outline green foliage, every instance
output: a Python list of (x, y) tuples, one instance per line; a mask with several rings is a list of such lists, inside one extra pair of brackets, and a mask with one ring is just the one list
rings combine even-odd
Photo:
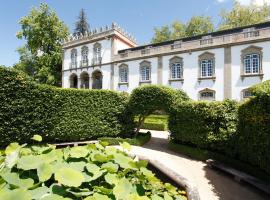
[(220, 30), (228, 29), (233, 28), (250, 25), (268, 21), (270, 16), (270, 9), (266, 2), (261, 6), (259, 6), (255, 4), (251, 4), (247, 6), (242, 6), (239, 2), (235, 1), (234, 3), (234, 7), (229, 11), (221, 11), (220, 15), (222, 19), (221, 18), (221, 23), (219, 29)]
[(152, 43), (156, 43), (174, 39), (179, 39), (184, 37), (188, 37), (197, 35), (211, 32), (214, 30), (214, 26), (210, 17), (202, 16), (194, 16), (185, 24), (179, 21), (176, 21), (169, 25), (162, 26), (158, 28), (154, 28), (154, 36), (151, 41)]
[(126, 96), (116, 92), (103, 90), (83, 90), (55, 88), (50, 86), (36, 85), (29, 81), (21, 74), (9, 69), (0, 68), (0, 122), (1, 120), (0, 133), (1, 137), (0, 146), (4, 146), (12, 141), (16, 141), (22, 143), (26, 142), (31, 143), (31, 139), (35, 134), (39, 134), (43, 136), (44, 142), (51, 142), (72, 141), (87, 140), (105, 136), (109, 136), (113, 137), (120, 136), (124, 137), (129, 136), (133, 129), (133, 121), (126, 111), (126, 107), (128, 99)]
[(193, 16), (187, 24), (186, 27), (186, 35), (189, 36), (194, 36), (207, 33), (215, 31), (214, 30), (214, 26), (212, 22), (210, 17), (202, 16)]
[(98, 138), (101, 142), (106, 142), (110, 145), (118, 145), (120, 143), (127, 142), (132, 145), (141, 146), (148, 142), (151, 138), (151, 133), (149, 132), (145, 133), (139, 133), (136, 137), (130, 138), (125, 138), (113, 137), (115, 138), (110, 137), (106, 137)]
[(83, 34), (83, 35), (88, 32), (89, 32), (90, 27), (87, 20), (87, 17), (86, 13), (84, 9), (81, 9), (80, 13), (79, 14), (77, 22), (75, 23), (75, 27), (74, 34)]
[(251, 98), (242, 104), (239, 109), (239, 135), (238, 142), (237, 146), (240, 159), (264, 170), (270, 174), (270, 125), (269, 127), (270, 121), (270, 81), (266, 81), (261, 84), (256, 85), (252, 89), (252, 91), (255, 96)]
[(169, 26), (166, 25), (158, 28), (156, 28), (158, 27), (154, 28), (155, 34), (155, 36), (153, 37), (151, 42), (154, 43), (156, 43), (166, 41), (171, 39), (171, 34), (172, 34)]
[(238, 104), (233, 101), (227, 100), (223, 102), (192, 102), (194, 101), (180, 103), (173, 108), (170, 113), (169, 122), (169, 129), (171, 132), (171, 137), (179, 143), (192, 145), (200, 148), (209, 149), (217, 152), (224, 153), (229, 155), (233, 154), (234, 140), (236, 133), (238, 118), (237, 119)]
[(21, 26), (22, 30), (17, 33), (17, 38), (26, 40), (26, 45), (21, 48), (17, 51), (20, 53), (20, 61), (15, 67), (16, 69), (21, 70), (25, 73), (30, 76), (39, 83), (44, 83), (54, 85), (58, 85), (61, 81), (62, 53), (62, 48), (61, 41), (67, 37), (68, 33), (68, 29), (65, 24), (61, 21), (59, 19), (55, 12), (50, 9), (48, 5), (41, 3), (39, 8), (34, 7), (27, 16), (23, 17), (19, 22)]
[(185, 92), (184, 92), (180, 90), (175, 90), (171, 88), (163, 86), (151, 85), (147, 85), (145, 86), (139, 87), (133, 90), (130, 96), (128, 106), (128, 110), (130, 111), (131, 115), (139, 117), (138, 118), (137, 129), (136, 131), (138, 132), (143, 124), (145, 118), (152, 113), (157, 110), (163, 110), (167, 112), (169, 112), (176, 102), (178, 102), (185, 101), (189, 99)]
[[(147, 161), (138, 161), (134, 158), (130, 157), (124, 152), (112, 147), (103, 146), (99, 143), (76, 147), (69, 147), (62, 149), (56, 149), (54, 145), (36, 146), (31, 146), (27, 147), (16, 144), (11, 144), (6, 151), (10, 154), (1, 156), (0, 167), (0, 199), (11, 200), (15, 199), (30, 200), (82, 200), (101, 199), (99, 200), (113, 199), (117, 200), (130, 199), (134, 199), (150, 200), (153, 195), (157, 199), (187, 199), (184, 191), (182, 191), (168, 183), (164, 183), (156, 177), (154, 173), (147, 169)], [(15, 165), (10, 167), (6, 164), (9, 155), (18, 151), (18, 156), (15, 161)], [(20, 165), (28, 166), (28, 156), (39, 162), (30, 168), (21, 168)], [(78, 158), (73, 152), (85, 152), (83, 157)], [(128, 143), (123, 143), (124, 148), (129, 147)], [(25, 156), (24, 152), (29, 152)]]

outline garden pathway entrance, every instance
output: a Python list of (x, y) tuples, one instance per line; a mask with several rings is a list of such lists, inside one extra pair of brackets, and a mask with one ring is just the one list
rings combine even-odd
[(132, 148), (131, 153), (137, 155), (151, 158), (152, 159), (157, 160), (165, 165), (172, 170), (180, 174), (187, 179), (197, 188), (201, 198), (201, 200), (266, 200), (270, 198), (265, 195), (260, 193), (261, 192), (250, 186), (239, 183), (235, 181), (230, 177), (222, 173), (207, 167), (206, 163), (192, 159), (183, 155), (171, 151), (167, 148), (168, 142), (168, 137), (169, 133), (165, 131), (151, 131), (152, 137), (150, 141), (142, 147), (134, 146)]

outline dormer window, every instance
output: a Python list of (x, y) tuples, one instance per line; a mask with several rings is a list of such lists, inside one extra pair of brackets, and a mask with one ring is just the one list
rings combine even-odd
[(71, 52), (71, 61), (70, 68), (72, 69), (73, 68), (77, 68), (77, 50), (76, 49), (72, 49)]

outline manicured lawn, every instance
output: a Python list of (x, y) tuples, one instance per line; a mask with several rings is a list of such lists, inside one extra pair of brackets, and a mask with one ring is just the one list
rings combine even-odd
[(101, 141), (105, 141), (109, 143), (109, 145), (118, 145), (120, 143), (126, 142), (132, 145), (141, 146), (146, 143), (151, 139), (151, 133), (147, 132), (148, 133), (142, 133), (138, 134), (138, 136), (134, 138), (123, 138), (115, 137), (117, 138), (109, 137), (104, 137), (98, 139)]
[[(154, 130), (158, 130), (163, 131), (168, 130), (168, 124), (167, 126), (168, 118), (170, 116), (166, 115), (156, 115), (152, 114), (154, 115), (150, 115), (145, 119), (144, 124), (142, 127), (144, 129)], [(137, 121), (137, 117), (135, 120)]]

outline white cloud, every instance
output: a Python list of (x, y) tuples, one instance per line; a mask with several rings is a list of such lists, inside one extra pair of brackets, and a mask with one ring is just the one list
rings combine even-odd
[(263, 3), (267, 3), (269, 5), (270, 4), (270, 0), (236, 0), (243, 5), (247, 5), (252, 4), (259, 5), (260, 6), (265, 4)]
[[(248, 5), (252, 4), (259, 5), (259, 6), (264, 5), (264, 2), (266, 2), (268, 6), (270, 4), (270, 0), (237, 0), (240, 4), (244, 5)], [(219, 3), (222, 3), (227, 1), (229, 0), (215, 0)]]

